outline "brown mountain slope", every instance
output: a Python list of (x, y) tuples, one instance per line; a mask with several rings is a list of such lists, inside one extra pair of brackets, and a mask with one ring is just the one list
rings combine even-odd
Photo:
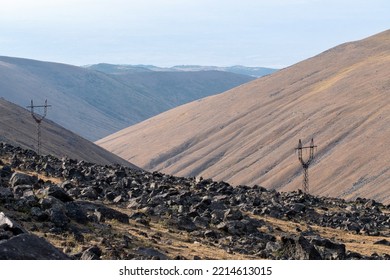
[[(115, 155), (105, 150), (91, 142), (65, 129), (51, 121), (46, 119), (41, 123), (42, 150), (42, 154), (51, 154), (58, 157), (67, 156), (70, 158), (77, 159), (100, 164), (121, 164), (126, 166), (135, 167), (135, 166)], [(18, 106), (1, 98), (0, 99), (0, 141), (4, 141), (13, 145), (20, 146), (24, 148), (36, 150), (36, 123), (32, 118), (29, 111)]]
[(318, 146), (315, 159), (310, 168), (310, 192), (317, 195), (351, 198), (362, 196), (390, 203), (390, 30), (363, 40), (341, 45), (295, 65), (213, 97), (206, 98), (177, 108), (112, 135), (96, 143), (146, 169), (157, 170), (181, 176), (192, 176), (199, 175), (236, 184), (259, 184), (265, 187), (288, 191), (301, 188), (301, 166), (294, 151), (300, 137), (305, 145), (313, 138)]

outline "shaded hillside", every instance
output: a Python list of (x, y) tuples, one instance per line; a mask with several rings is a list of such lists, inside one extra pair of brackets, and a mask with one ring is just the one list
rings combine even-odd
[[(135, 166), (103, 149), (91, 142), (65, 129), (49, 120), (44, 120), (41, 125), (42, 154), (48, 154), (60, 157), (66, 156), (73, 159), (77, 159), (102, 164), (121, 164), (127, 166), (135, 167)], [(29, 111), (5, 100), (0, 97), (0, 142), (4, 142), (25, 148), (36, 150), (37, 146), (37, 125), (31, 116)]]
[(136, 91), (154, 100), (144, 108), (137, 108), (145, 115), (155, 116), (158, 111), (171, 109), (176, 107), (180, 104), (184, 104), (210, 95), (224, 91), (223, 89), (229, 89), (237, 85), (254, 80), (250, 77), (226, 72), (213, 71), (179, 72), (155, 72), (139, 73), (116, 75), (115, 79), (132, 88)]
[(96, 140), (128, 126), (134, 124), (177, 106), (200, 98), (222, 92), (253, 79), (252, 77), (225, 72), (209, 71), (205, 72), (161, 73), (156, 75), (147, 73), (135, 73), (120, 77), (69, 65), (16, 58), (0, 57), (0, 96), (25, 108), (32, 98), (38, 104), (47, 99), (53, 106), (49, 118), (66, 128), (90, 140)]
[(390, 202), (390, 149), (390, 81), (390, 30), (366, 39), (341, 45), (295, 65), (218, 95), (185, 105), (128, 128), (101, 140), (98, 144), (144, 168), (182, 176), (201, 176), (226, 181), (235, 185), (242, 184), (250, 185), (259, 184), (268, 188), (283, 191), (289, 191), (301, 188), (302, 176), (301, 166), (294, 151), (300, 138), (307, 145), (312, 137), (318, 146), (315, 159), (310, 168), (310, 192), (318, 195), (340, 197), (350, 199), (359, 196), (372, 198), (385, 202)]

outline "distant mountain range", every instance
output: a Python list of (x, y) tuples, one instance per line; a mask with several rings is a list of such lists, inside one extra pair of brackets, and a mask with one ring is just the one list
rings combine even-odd
[(154, 71), (150, 70), (136, 71), (125, 71), (120, 74), (109, 74), (93, 70), (94, 67), (87, 68), (57, 63), (45, 62), (28, 59), (5, 57), (0, 57), (0, 96), (23, 107), (28, 105), (33, 98), (36, 105), (42, 103), (47, 99), (52, 106), (48, 113), (48, 118), (68, 129), (90, 140), (96, 140), (122, 129), (180, 105), (205, 97), (220, 93), (255, 79), (251, 76), (213, 70), (201, 71)]
[(210, 66), (188, 65), (181, 65), (170, 67), (159, 67), (151, 65), (126, 65), (101, 63), (97, 64), (84, 66), (86, 68), (102, 72), (109, 74), (120, 74), (146, 72), (187, 72), (210, 71), (218, 71), (227, 72), (244, 75), (255, 77), (260, 77), (271, 74), (279, 70), (277, 69), (261, 67), (248, 67), (239, 65), (227, 67)]
[(300, 138), (308, 146), (312, 137), (317, 147), (314, 160), (309, 169), (309, 190), (312, 194), (353, 199), (360, 196), (390, 203), (390, 80), (390, 30), (365, 39), (341, 45), (297, 64), (223, 93), (181, 106), (123, 130), (97, 142), (101, 146), (145, 169), (181, 176), (198, 176), (226, 181), (235, 185), (259, 185), (281, 191), (290, 191), (302, 188), (302, 167), (294, 151)]

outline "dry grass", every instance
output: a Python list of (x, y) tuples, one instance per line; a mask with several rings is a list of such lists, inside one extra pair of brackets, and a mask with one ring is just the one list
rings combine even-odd
[(302, 231), (310, 230), (320, 235), (321, 237), (329, 239), (335, 242), (342, 243), (346, 245), (346, 249), (350, 251), (359, 253), (363, 255), (369, 256), (375, 253), (380, 254), (390, 254), (390, 246), (373, 244), (377, 241), (385, 239), (390, 242), (390, 238), (381, 236), (369, 236), (358, 234), (354, 234), (343, 230), (326, 227), (322, 227), (314, 225), (309, 226), (303, 223), (299, 223), (277, 219), (270, 217), (256, 217), (263, 219), (266, 223), (270, 225), (274, 228), (279, 228), (280, 232), (297, 233), (297, 227)]
[[(63, 182), (65, 180), (62, 178), (60, 178), (48, 176), (40, 172), (30, 171), (23, 170), (16, 168), (14, 170), (20, 173), (26, 174), (30, 176), (36, 176), (37, 178), (42, 180), (46, 182), (50, 181), (55, 184), (59, 184)], [(3, 165), (1, 164), (0, 163), (0, 168), (1, 168), (5, 165), (9, 164), (10, 164), (10, 160), (7, 158), (0, 158), (0, 160), (5, 164)]]
[(41, 173), (28, 171), (22, 171), (18, 170), (18, 172), (21, 172), (31, 176), (36, 176), (37, 178), (42, 180), (46, 182), (50, 181), (51, 182), (54, 184), (60, 184), (65, 180), (62, 178), (60, 178), (48, 176)]
[[(197, 256), (203, 259), (223, 259), (227, 260), (231, 259), (240, 260), (256, 259), (252, 256), (227, 252), (223, 249), (219, 248), (215, 244), (208, 242), (204, 239), (198, 239), (191, 236), (188, 232), (177, 230), (170, 228), (163, 222), (156, 217), (146, 226), (142, 225), (131, 220), (129, 225), (119, 223), (116, 221), (108, 221), (114, 230), (122, 235), (129, 234), (135, 237), (137, 241), (134, 245), (141, 246), (150, 246), (157, 249), (161, 252), (165, 254), (170, 258), (181, 256), (187, 259), (192, 259)], [(115, 210), (131, 215), (132, 211), (115, 207)]]

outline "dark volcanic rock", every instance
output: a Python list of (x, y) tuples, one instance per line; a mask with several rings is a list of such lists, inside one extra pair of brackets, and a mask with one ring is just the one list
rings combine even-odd
[(58, 199), (63, 202), (68, 202), (73, 201), (73, 198), (66, 193), (64, 189), (56, 185), (51, 185), (46, 188), (47, 195), (50, 196), (54, 197)]
[(212, 239), (216, 239), (220, 237), (220, 234), (217, 232), (212, 230), (208, 230), (204, 232), (204, 237)]
[(346, 258), (346, 248), (344, 244), (336, 243), (324, 238), (318, 237), (314, 237), (316, 238), (311, 239), (311, 243), (315, 246), (320, 253), (323, 259), (328, 259), (341, 260)]
[(228, 209), (224, 214), (224, 219), (227, 220), (240, 220), (244, 217), (243, 216), (241, 212), (237, 210)]
[(198, 229), (198, 228), (195, 223), (194, 223), (190, 217), (185, 217), (181, 216), (183, 217), (173, 217), (167, 220), (167, 225), (174, 227), (180, 230), (190, 231), (194, 231)]
[(83, 188), (81, 192), (80, 197), (83, 198), (91, 200), (97, 200), (98, 198), (98, 194), (94, 188), (92, 187), (86, 187), (88, 188)]
[(300, 236), (291, 237), (283, 236), (281, 240), (281, 247), (280, 252), (282, 257), (287, 259), (304, 260), (321, 260), (322, 258), (320, 254), (312, 244), (304, 237), (300, 235)]
[(13, 193), (11, 189), (10, 188), (0, 187), (0, 201), (3, 200), (5, 200), (13, 197)]
[(376, 244), (390, 246), (390, 241), (389, 241), (385, 239), (381, 239), (383, 240), (379, 240), (373, 243)]
[(173, 219), (170, 220), (172, 225), (176, 225), (178, 229), (188, 231), (194, 231), (198, 229), (198, 228), (191, 218), (184, 216), (177, 218), (177, 220)]
[(66, 215), (71, 219), (81, 224), (86, 224), (88, 223), (88, 219), (86, 211), (76, 202), (69, 202), (65, 204), (66, 210)]
[(49, 215), (44, 211), (41, 208), (37, 207), (32, 207), (30, 211), (32, 218), (40, 222), (47, 221), (49, 219)]
[(3, 212), (0, 212), (0, 228), (6, 231), (8, 231), (12, 233), (12, 235), (16, 235), (24, 233), (27, 233), (27, 231), (17, 223), (15, 222), (4, 214)]
[(78, 202), (74, 202), (81, 207), (84, 211), (95, 212), (99, 212), (102, 217), (102, 218), (109, 219), (113, 219), (118, 221), (122, 223), (128, 224), (129, 222), (129, 216), (114, 209), (108, 207), (101, 204), (84, 201), (76, 201)]
[(6, 177), (11, 176), (12, 172), (12, 170), (11, 166), (7, 165), (4, 165), (0, 170), (0, 177), (2, 178)]
[(11, 177), (9, 182), (12, 188), (13, 187), (21, 185), (33, 185), (33, 184), (37, 183), (38, 179), (34, 176), (30, 176), (22, 173), (19, 173), (15, 172)]
[(169, 258), (164, 254), (157, 250), (152, 248), (147, 248), (141, 247), (135, 252), (142, 256), (148, 259), (163, 260), (168, 260)]
[(0, 259), (5, 260), (65, 260), (70, 258), (45, 240), (27, 232), (25, 229), (9, 218), (4, 213), (0, 212)]
[(80, 259), (83, 260), (99, 260), (101, 256), (102, 252), (100, 248), (96, 246), (92, 246), (83, 252)]
[(66, 260), (70, 259), (68, 256), (60, 251), (44, 239), (28, 233), (23, 233), (11, 238), (7, 240), (0, 241), (0, 259), (5, 260)]
[(56, 227), (61, 228), (66, 228), (66, 227), (70, 221), (69, 217), (66, 214), (66, 209), (65, 205), (57, 204), (50, 209), (48, 211), (49, 218), (50, 220)]
[(14, 194), (15, 198), (19, 198), (23, 197), (25, 192), (33, 190), (33, 186), (31, 185), (26, 185), (22, 184), (24, 185), (17, 185), (12, 189)]

